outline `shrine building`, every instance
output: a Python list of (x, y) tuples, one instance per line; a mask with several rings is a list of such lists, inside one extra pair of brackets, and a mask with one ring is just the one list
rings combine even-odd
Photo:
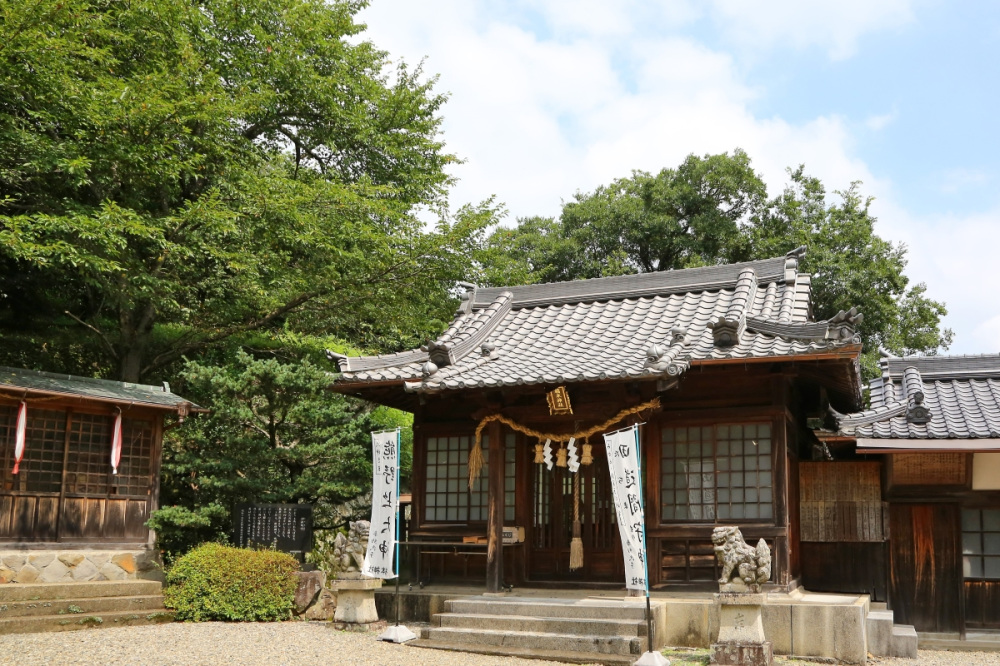
[[(0, 560), (0, 582), (54, 582), (104, 579), (99, 569), (118, 553), (130, 553), (129, 562), (154, 549), (154, 536), (145, 524), (158, 505), (161, 451), (164, 430), (182, 421), (187, 414), (202, 409), (170, 391), (169, 385), (152, 386), (0, 367)], [(45, 551), (88, 551), (87, 558), (67, 556), (61, 564)], [(109, 575), (123, 574), (119, 566), (107, 569)], [(170, 424), (165, 426), (166, 417), (173, 417)]]
[[(414, 451), (410, 540), (442, 543), (484, 540), (488, 544), (476, 557), (473, 549), (427, 547), (420, 558), (421, 579), (480, 578), (493, 591), (505, 584), (597, 584), (623, 581), (623, 564), (602, 433), (641, 422), (650, 584), (711, 588), (718, 575), (710, 534), (717, 524), (739, 524), (748, 542), (764, 537), (773, 550), (773, 585), (786, 589), (802, 582), (798, 517), (799, 460), (809, 459), (814, 440), (805, 419), (828, 402), (844, 413), (861, 409), (856, 311), (844, 312), (827, 321), (813, 321), (809, 276), (799, 271), (799, 252), (787, 256), (755, 262), (558, 283), (469, 290), (448, 330), (421, 349), (375, 357), (336, 357), (341, 372), (333, 389), (414, 413)], [(569, 568), (575, 521), (583, 546), (583, 567)], [(569, 438), (573, 436), (580, 473), (569, 472)], [(502, 545), (504, 526), (524, 538)], [(554, 465), (545, 464), (547, 439)]]

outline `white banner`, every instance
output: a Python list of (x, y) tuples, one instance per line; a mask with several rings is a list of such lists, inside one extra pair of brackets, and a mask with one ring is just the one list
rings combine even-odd
[(625, 563), (627, 589), (647, 590), (647, 577), (645, 541), (644, 515), (641, 497), (641, 486), (639, 462), (638, 425), (631, 428), (606, 435), (605, 439), (611, 479), (611, 484)]
[(372, 513), (368, 547), (362, 571), (364, 575), (375, 578), (390, 579), (396, 576), (393, 566), (393, 559), (396, 548), (396, 516), (398, 509), (398, 488), (399, 430), (378, 433), (372, 433), (373, 467)]

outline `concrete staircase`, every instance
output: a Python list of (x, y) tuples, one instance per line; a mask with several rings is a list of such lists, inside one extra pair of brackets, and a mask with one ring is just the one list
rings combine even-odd
[(570, 663), (631, 664), (646, 648), (645, 600), (526, 598), (470, 597), (445, 601), (445, 613), (435, 614), (421, 638), (409, 644), (414, 646), (498, 655), (544, 658)]
[(874, 656), (881, 656), (911, 658), (917, 658), (918, 638), (914, 627), (909, 625), (895, 625), (894, 621), (893, 612), (885, 609), (884, 604), (873, 604), (866, 618), (866, 632), (868, 652)]
[(0, 634), (30, 633), (159, 623), (173, 621), (173, 613), (164, 609), (160, 583), (155, 581), (134, 580), (91, 582), (11, 584), (0, 585)]

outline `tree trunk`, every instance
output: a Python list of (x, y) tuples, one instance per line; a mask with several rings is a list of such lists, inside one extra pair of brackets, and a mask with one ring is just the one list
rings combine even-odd
[(143, 349), (139, 344), (134, 343), (131, 345), (122, 347), (120, 353), (119, 380), (124, 382), (139, 383), (140, 378)]

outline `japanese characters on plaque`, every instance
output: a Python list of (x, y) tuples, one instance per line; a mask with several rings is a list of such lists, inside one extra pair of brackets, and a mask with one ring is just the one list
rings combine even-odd
[(312, 506), (304, 504), (242, 504), (237, 506), (233, 532), (233, 540), (239, 547), (254, 547), (273, 548), (296, 555), (300, 558), (312, 548)]
[(641, 495), (639, 472), (637, 426), (625, 430), (605, 435), (605, 442), (610, 471), (612, 492), (622, 544), (625, 565), (627, 589), (647, 590), (646, 578), (644, 516)]
[(396, 574), (393, 567), (393, 560), (396, 542), (396, 515), (398, 508), (398, 488), (399, 432), (395, 430), (381, 433), (372, 433), (373, 457), (373, 478), (372, 513), (368, 546), (362, 572), (366, 576), (385, 579), (394, 578)]

